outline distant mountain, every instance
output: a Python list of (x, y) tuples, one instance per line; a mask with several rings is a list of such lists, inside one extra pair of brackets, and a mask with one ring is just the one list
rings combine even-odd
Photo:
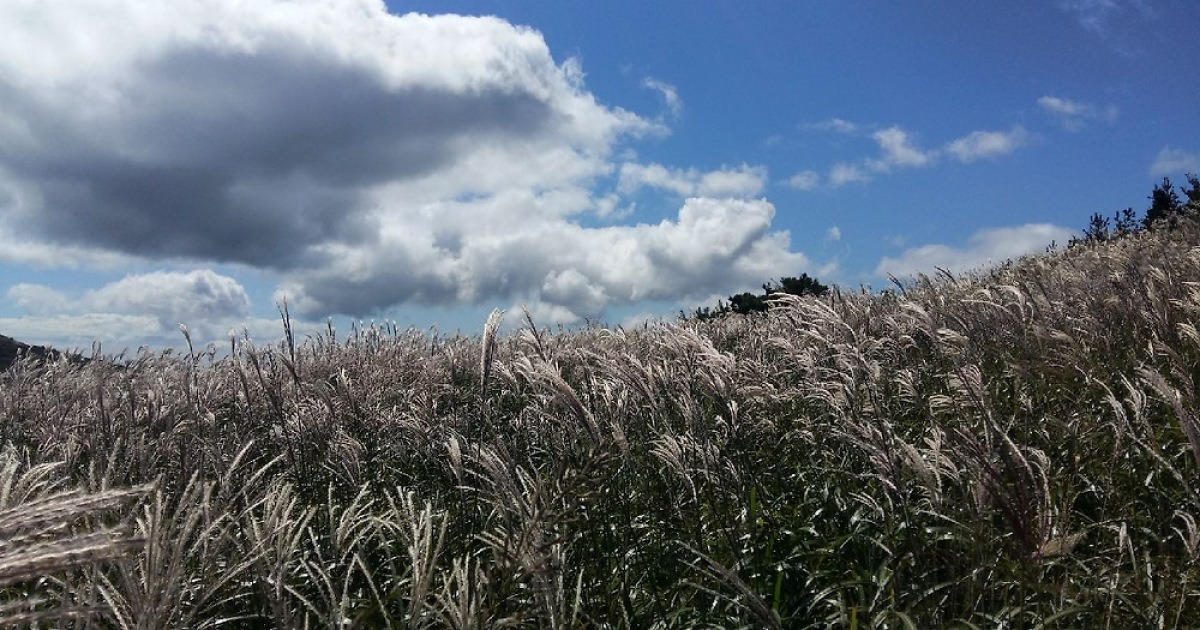
[(57, 356), (57, 351), (43, 346), (33, 346), (17, 341), (12, 338), (0, 334), (0, 371), (6, 370), (21, 356), (28, 354), (32, 354), (44, 358)]

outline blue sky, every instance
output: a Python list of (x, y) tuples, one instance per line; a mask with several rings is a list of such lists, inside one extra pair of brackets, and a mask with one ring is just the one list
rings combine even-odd
[(1188, 0), (1055, 0), (990, 3), (910, 2), (413, 2), (365, 0), (182, 0), (160, 4), (126, 0), (8, 0), (0, 10), (0, 228), (0, 333), (31, 342), (83, 348), (98, 340), (109, 350), (179, 344), (181, 322), (203, 343), (244, 330), (263, 343), (278, 337), (277, 304), (285, 297), (300, 329), (367, 319), (474, 332), (492, 308), (528, 309), (545, 325), (598, 320), (613, 325), (673, 314), (779, 277), (803, 272), (853, 288), (939, 267), (964, 270), (1066, 241), (1093, 213), (1144, 208), (1153, 183), (1200, 170), (1200, 87), (1192, 76), (1200, 55), (1200, 7)]

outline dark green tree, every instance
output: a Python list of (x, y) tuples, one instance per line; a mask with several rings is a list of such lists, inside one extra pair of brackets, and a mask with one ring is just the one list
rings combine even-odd
[(1188, 173), (1186, 178), (1190, 187), (1184, 190), (1185, 195), (1188, 199), (1186, 205), (1194, 210), (1200, 210), (1200, 179), (1194, 174)]
[(763, 285), (768, 294), (775, 293), (783, 293), (800, 296), (805, 295), (821, 296), (828, 292), (829, 288), (816, 279), (802, 273), (800, 277), (789, 277), (781, 278), (779, 285), (774, 288)]
[(828, 287), (804, 272), (800, 277), (783, 277), (776, 283), (762, 284), (763, 294), (745, 292), (729, 296), (728, 304), (721, 302), (714, 308), (707, 307), (699, 308), (693, 313), (693, 317), (701, 320), (714, 318), (732, 312), (743, 314), (758, 312), (764, 312), (768, 309), (771, 296), (780, 294), (821, 296), (828, 292)]
[(1164, 176), (1162, 184), (1155, 186), (1150, 197), (1151, 205), (1143, 221), (1144, 227), (1149, 228), (1165, 222), (1168, 226), (1172, 224), (1178, 219), (1182, 212), (1182, 204), (1169, 179)]
[(758, 295), (748, 292), (743, 292), (729, 297), (729, 309), (734, 312), (744, 314), (755, 312), (762, 312), (767, 310), (767, 303), (765, 295)]
[(1085, 242), (1096, 243), (1107, 241), (1110, 237), (1110, 219), (1099, 213), (1094, 213), (1090, 218), (1088, 226), (1084, 231), (1082, 240)]
[(1118, 237), (1123, 237), (1138, 231), (1139, 225), (1136, 212), (1130, 207), (1129, 207), (1114, 215), (1115, 226), (1114, 224), (1113, 236)]

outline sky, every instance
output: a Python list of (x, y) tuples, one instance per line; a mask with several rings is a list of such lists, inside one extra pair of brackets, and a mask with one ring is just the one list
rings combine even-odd
[(227, 344), (231, 334), (270, 344), (282, 334), (278, 311), (285, 302), (299, 332), (370, 321), (475, 334), (493, 308), (528, 312), (543, 325), (627, 325), (676, 314), (781, 277), (805, 273), (854, 291), (940, 268), (960, 272), (1067, 242), (1095, 212), (1144, 211), (1153, 184), (1200, 171), (1199, 5), (1193, 0), (1015, 0), (999, 3), (913, 1), (645, 2), (321, 0), (6, 0), (0, 6), (0, 256), (0, 333), (30, 343), (111, 350), (180, 346), (183, 323), (196, 343)]

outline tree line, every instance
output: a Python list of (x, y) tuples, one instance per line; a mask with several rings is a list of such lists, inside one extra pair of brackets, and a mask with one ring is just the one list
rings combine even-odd
[(1174, 186), (1168, 177), (1164, 177), (1160, 184), (1155, 185), (1149, 197), (1150, 206), (1140, 221), (1132, 206), (1119, 211), (1111, 217), (1098, 213), (1093, 214), (1082, 236), (1071, 241), (1070, 246), (1089, 243), (1098, 243), (1126, 236), (1141, 230), (1176, 227), (1182, 220), (1194, 220), (1200, 216), (1200, 178), (1190, 173), (1185, 175), (1187, 186)]

